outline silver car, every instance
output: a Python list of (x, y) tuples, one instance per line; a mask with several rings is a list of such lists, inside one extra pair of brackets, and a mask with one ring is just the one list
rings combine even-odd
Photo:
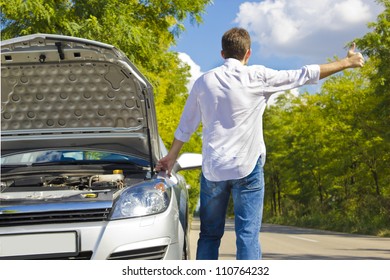
[(1, 173), (0, 206), (0, 259), (188, 259), (188, 194), (186, 181), (176, 172), (180, 170), (201, 167), (201, 156), (197, 154), (184, 154), (178, 160), (172, 176), (168, 177), (163, 173), (155, 174), (154, 169), (156, 161), (167, 153), (158, 133), (152, 86), (121, 51), (110, 45), (85, 39), (49, 34), (37, 34), (1, 41)]

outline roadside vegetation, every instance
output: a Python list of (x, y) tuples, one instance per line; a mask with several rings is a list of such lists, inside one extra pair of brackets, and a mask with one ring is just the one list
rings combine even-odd
[[(378, 4), (384, 6), (385, 10), (375, 22), (369, 24), (370, 32), (354, 41), (367, 57), (367, 63), (363, 68), (345, 71), (343, 75), (338, 75), (327, 79), (317, 94), (305, 93), (295, 98), (288, 92), (280, 97), (276, 105), (269, 107), (265, 114), (264, 126), (267, 148), (267, 162), (265, 166), (266, 186), (264, 221), (268, 222), (390, 237), (390, 0), (377, 0)], [(173, 0), (168, 1), (152, 0), (145, 1), (97, 0), (0, 0), (1, 40), (36, 33), (53, 33), (86, 38), (111, 44), (122, 50), (150, 80), (155, 89), (155, 100), (160, 134), (169, 148), (187, 95), (186, 83), (189, 76), (189, 66), (180, 62), (178, 54), (170, 50), (184, 29), (183, 21), (189, 18), (195, 24), (200, 24), (206, 7), (212, 0), (195, 0), (191, 1)], [(191, 185), (190, 194), (191, 212), (195, 210), (199, 193), (199, 171), (186, 171), (185, 176)], [(182, 152), (201, 152), (201, 133), (195, 133)]]
[(280, 97), (276, 106), (272, 106), (266, 111), (264, 128), (267, 147), (267, 162), (265, 166), (266, 184), (265, 220), (270, 222), (346, 232), (390, 236), (390, 1), (379, 1), (387, 9), (378, 17), (377, 22), (369, 24), (371, 31), (360, 39), (356, 39), (357, 46), (367, 57), (367, 62), (363, 68), (345, 71), (343, 75), (337, 75), (327, 79), (317, 94), (303, 94), (296, 98), (287, 93)]

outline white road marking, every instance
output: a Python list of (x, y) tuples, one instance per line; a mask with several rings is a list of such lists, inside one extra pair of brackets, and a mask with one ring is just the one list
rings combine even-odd
[(291, 238), (307, 241), (310, 242), (316, 242), (314, 243), (318, 242), (319, 242), (319, 241), (311, 239), (301, 237), (289, 235), (287, 236)]

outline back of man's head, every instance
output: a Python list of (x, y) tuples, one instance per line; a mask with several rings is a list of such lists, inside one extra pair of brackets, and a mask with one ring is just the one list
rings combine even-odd
[(222, 38), (222, 48), (223, 54), (225, 59), (229, 58), (233, 58), (237, 59), (241, 61), (244, 59), (246, 52), (250, 49), (251, 45), (251, 40), (248, 31), (242, 28), (235, 27), (225, 32)]

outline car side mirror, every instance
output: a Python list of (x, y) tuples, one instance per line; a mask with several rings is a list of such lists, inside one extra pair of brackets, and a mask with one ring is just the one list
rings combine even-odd
[(173, 168), (173, 172), (177, 172), (181, 170), (186, 170), (200, 168), (202, 165), (202, 156), (201, 154), (193, 153), (184, 153), (179, 156)]

